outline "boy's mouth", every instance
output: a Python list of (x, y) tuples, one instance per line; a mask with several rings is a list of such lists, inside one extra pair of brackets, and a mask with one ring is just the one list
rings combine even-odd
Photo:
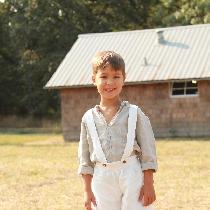
[(111, 92), (115, 90), (117, 88), (106, 88), (105, 91), (107, 92)]

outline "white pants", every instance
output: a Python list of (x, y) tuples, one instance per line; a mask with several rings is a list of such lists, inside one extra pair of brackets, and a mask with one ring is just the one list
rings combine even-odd
[(92, 181), (92, 189), (96, 199), (97, 206), (94, 210), (152, 210), (153, 208), (151, 205), (146, 207), (143, 206), (141, 201), (138, 200), (143, 182), (143, 174), (139, 160), (134, 157), (128, 159), (126, 163), (118, 162), (111, 163), (104, 166), (101, 164), (97, 164), (94, 169), (94, 173)]

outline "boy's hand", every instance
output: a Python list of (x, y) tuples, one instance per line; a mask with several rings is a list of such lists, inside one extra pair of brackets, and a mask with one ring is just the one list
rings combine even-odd
[(156, 199), (155, 190), (154, 191), (153, 180), (153, 170), (149, 169), (149, 170), (142, 171), (144, 172), (144, 183), (140, 191), (140, 193), (139, 200), (142, 201), (143, 199), (143, 205), (146, 206), (147, 206), (153, 203)]
[(152, 183), (150, 184), (143, 185), (140, 191), (139, 201), (142, 201), (143, 199), (143, 205), (146, 206), (147, 206), (153, 203), (156, 199), (156, 197), (154, 187)]
[(93, 210), (91, 206), (91, 202), (94, 206), (96, 206), (96, 202), (95, 197), (92, 191), (86, 191), (84, 194), (84, 205), (86, 210)]

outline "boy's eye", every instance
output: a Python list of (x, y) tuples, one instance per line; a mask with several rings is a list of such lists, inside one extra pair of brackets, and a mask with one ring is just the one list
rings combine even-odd
[(107, 76), (100, 76), (100, 78), (107, 78)]
[(119, 75), (114, 76), (115, 79), (121, 78), (121, 76)]

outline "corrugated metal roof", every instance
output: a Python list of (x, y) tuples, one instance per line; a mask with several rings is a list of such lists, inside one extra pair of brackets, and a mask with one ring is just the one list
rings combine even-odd
[[(201, 25), (179, 26), (180, 27), (163, 28), (165, 43), (160, 45), (157, 41), (157, 29), (140, 30), (119, 32), (97, 33), (79, 35), (77, 40), (45, 87), (48, 88), (56, 88), (85, 86), (89, 86), (92, 84), (91, 79), (91, 59), (98, 51), (109, 50), (113, 50), (120, 54), (125, 59), (127, 77), (126, 82), (127, 84), (134, 83), (147, 83), (172, 80), (197, 79), (210, 79), (210, 24), (203, 24)], [(146, 59), (147, 66), (144, 60)]]

